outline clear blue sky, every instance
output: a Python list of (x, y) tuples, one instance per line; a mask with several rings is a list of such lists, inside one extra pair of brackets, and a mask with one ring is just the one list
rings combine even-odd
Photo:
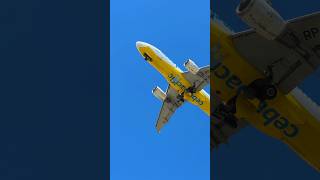
[[(282, 179), (299, 180), (303, 179), (312, 180), (320, 180), (320, 174), (310, 167), (306, 162), (301, 159), (285, 145), (279, 141), (266, 136), (253, 128), (250, 127), (245, 129), (230, 140), (229, 145), (223, 145), (218, 150), (213, 152), (212, 160), (214, 165), (211, 168), (213, 175), (213, 179), (218, 180), (232, 180), (236, 178), (238, 179), (255, 180), (257, 179), (262, 180), (278, 180)], [(316, 0), (300, 1), (302, 0), (278, 1), (273, 0), (274, 7), (278, 10), (285, 19), (289, 19), (320, 10), (320, 2)], [(212, 7), (222, 20), (223, 20), (236, 31), (243, 30), (247, 28), (243, 22), (236, 16), (235, 11), (238, 1), (213, 0), (212, 3)], [(320, 93), (319, 95), (320, 86), (315, 82), (320, 82), (320, 70), (314, 75), (310, 76), (300, 87), (320, 105)]]
[(167, 87), (167, 83), (159, 73), (143, 60), (135, 46), (136, 41), (144, 41), (154, 45), (167, 55), (170, 59), (183, 69), (182, 63), (189, 58), (193, 59), (199, 66), (209, 65), (209, 32), (209, 20), (210, 16), (209, 1), (197, 1), (187, 0), (181, 1), (163, 0), (159, 1), (139, 0), (131, 0), (123, 1), (111, 0), (111, 36), (111, 52), (111, 68), (110, 73), (111, 93), (110, 152), (111, 180), (118, 180), (128, 179), (135, 180), (160, 180), (169, 179), (180, 180), (209, 179), (210, 175), (209, 140), (209, 117), (199, 109), (187, 103), (180, 108), (172, 117), (170, 121), (158, 135), (156, 132), (155, 125), (162, 103), (152, 95), (151, 90), (156, 86), (160, 86), (164, 91)]

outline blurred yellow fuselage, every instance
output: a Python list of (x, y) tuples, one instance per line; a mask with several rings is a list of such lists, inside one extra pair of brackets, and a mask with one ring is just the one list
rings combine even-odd
[[(237, 107), (236, 118), (243, 119), (256, 128), (268, 135), (276, 138), (284, 142), (288, 145), (304, 159), (319, 171), (320, 169), (320, 145), (319, 141), (320, 133), (320, 121), (309, 112), (295, 97), (292, 93), (286, 95), (278, 91), (278, 95), (275, 99), (262, 102), (255, 100), (249, 100), (243, 96), (239, 96), (237, 102)], [(211, 57), (215, 61), (212, 68), (211, 75), (211, 90), (217, 93), (223, 101), (227, 101), (236, 95), (237, 91), (259, 78), (265, 77), (252, 66), (236, 51), (230, 38), (230, 33), (222, 24), (211, 21), (211, 38), (210, 42), (212, 49), (212, 53)]]

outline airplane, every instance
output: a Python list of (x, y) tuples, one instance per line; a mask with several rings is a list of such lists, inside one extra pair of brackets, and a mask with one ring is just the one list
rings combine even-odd
[(271, 1), (261, 0), (241, 0), (236, 10), (237, 15), (251, 28), (242, 32), (234, 32), (222, 21), (214, 15), (211, 18), (210, 26), (211, 64), (211, 93), (212, 98), (211, 125), (211, 150), (217, 149), (222, 144), (226, 144), (231, 137), (249, 124), (264, 133), (285, 143), (303, 159), (318, 171), (320, 171), (320, 107), (301, 90), (297, 87), (305, 78), (313, 73), (319, 68), (320, 62), (320, 12), (314, 13), (286, 21), (281, 16), (272, 6)]
[(162, 91), (157, 85), (152, 91), (153, 95), (163, 102), (158, 118), (156, 125), (157, 132), (159, 133), (163, 126), (167, 123), (174, 112), (186, 101), (187, 101), (198, 107), (203, 111), (209, 116), (210, 114), (210, 97), (203, 88), (209, 83), (210, 77), (210, 66), (207, 66), (200, 68), (189, 58), (184, 64), (187, 71), (183, 71), (179, 68), (166, 56), (157, 48), (145, 42), (137, 41), (136, 46), (138, 50), (145, 60), (150, 64), (158, 71), (162, 74), (169, 84), (166, 92)]

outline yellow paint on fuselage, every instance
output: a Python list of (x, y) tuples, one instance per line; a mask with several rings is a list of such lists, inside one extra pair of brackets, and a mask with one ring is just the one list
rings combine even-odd
[[(290, 147), (305, 160), (319, 171), (320, 169), (320, 144), (319, 140), (320, 134), (320, 122), (299, 103), (292, 94), (285, 95), (279, 91), (277, 96), (274, 100), (268, 101), (264, 104), (256, 100), (249, 100), (241, 96), (238, 98), (237, 105), (237, 111), (236, 116), (241, 119), (244, 119), (259, 130), (286, 143)], [(211, 47), (215, 47), (214, 54), (213, 55), (215, 59), (221, 61), (220, 63), (216, 62), (211, 75), (211, 87), (213, 91), (220, 91), (220, 98), (225, 102), (235, 95), (238, 89), (242, 86), (246, 86), (254, 80), (264, 76), (259, 72), (239, 55), (232, 43), (229, 32), (225, 31), (223, 25), (211, 21)]]
[[(187, 88), (191, 86), (193, 86), (184, 78), (183, 73), (183, 71), (177, 67), (172, 63), (167, 60), (167, 57), (154, 47), (150, 45), (147, 45), (142, 47), (138, 47), (138, 49), (143, 57), (145, 52), (152, 60), (148, 61), (155, 69), (161, 73), (168, 82), (170, 84), (171, 88), (175, 89), (179, 94), (182, 94), (185, 90)], [(192, 94), (190, 93), (184, 93), (184, 99), (197, 106), (202, 110), (208, 115), (210, 114), (210, 96), (203, 90), (197, 92)], [(158, 54), (161, 53), (160, 55)]]

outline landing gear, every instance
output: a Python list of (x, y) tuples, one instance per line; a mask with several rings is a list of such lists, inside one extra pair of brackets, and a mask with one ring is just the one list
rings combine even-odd
[(186, 101), (184, 99), (184, 91), (182, 94), (178, 94), (177, 97), (178, 100), (182, 102)]
[(248, 90), (251, 98), (256, 98), (260, 100), (261, 101), (270, 100), (274, 99), (277, 95), (277, 89), (275, 85), (268, 79), (258, 79), (254, 81), (248, 86)]
[(143, 55), (145, 60), (148, 61), (150, 61), (151, 63), (152, 59), (147, 53), (144, 53)]
[(196, 89), (195, 86), (192, 86), (188, 88), (180, 94), (178, 94), (177, 98), (182, 102), (184, 102), (184, 94), (185, 92), (188, 93), (192, 93), (190, 94), (196, 93)]
[(226, 105), (227, 111), (225, 112), (227, 112), (224, 119), (226, 123), (227, 123), (233, 128), (237, 128), (238, 126), (238, 122), (237, 124), (238, 119), (236, 118), (234, 114), (236, 113), (236, 103), (238, 95), (237, 95), (233, 97), (226, 103)]
[(238, 122), (237, 124), (238, 119), (232, 114), (228, 114), (224, 119), (225, 122), (231, 127), (235, 129), (238, 127)]
[(277, 87), (273, 84), (273, 80), (274, 76), (273, 69), (275, 64), (280, 62), (284, 59), (280, 58), (272, 63), (273, 64), (268, 65), (264, 73), (266, 77), (267, 78), (262, 78), (254, 80), (251, 84), (249, 84), (247, 91), (245, 94), (247, 94), (249, 99), (257, 98), (258, 99), (261, 101), (270, 100), (274, 99), (277, 95)]
[(228, 108), (228, 111), (234, 114), (236, 113), (236, 103), (238, 95), (237, 95), (233, 97), (228, 101), (227, 102), (226, 104)]
[(196, 89), (195, 86), (192, 86), (188, 88), (187, 87), (186, 92), (191, 93), (191, 94), (196, 93)]
[(215, 112), (214, 116), (222, 120), (228, 124), (229, 126), (233, 128), (237, 128), (238, 126), (238, 120), (235, 116), (234, 114), (236, 113), (236, 100), (237, 96), (236, 96), (232, 98), (225, 104), (220, 104), (217, 108)]
[(276, 85), (274, 85), (273, 80), (273, 73), (272, 69), (273, 67), (272, 65), (268, 66), (265, 75), (267, 77), (254, 80), (253, 82), (246, 87), (244, 91), (240, 91), (226, 103), (221, 103), (216, 109), (213, 114), (213, 116), (224, 121), (226, 123), (231, 127), (236, 129), (239, 125), (238, 124), (238, 120), (235, 115), (237, 111), (236, 105), (237, 99), (240, 94), (240, 93), (244, 93), (244, 96), (249, 99), (257, 99), (261, 101), (270, 100), (276, 98), (278, 91)]

